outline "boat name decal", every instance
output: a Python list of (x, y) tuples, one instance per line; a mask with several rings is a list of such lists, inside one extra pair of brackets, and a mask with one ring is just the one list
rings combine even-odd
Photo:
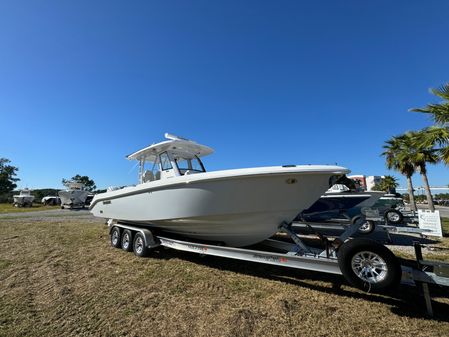
[(205, 252), (208, 250), (207, 247), (201, 247), (194, 245), (189, 245), (191, 244), (187, 245), (188, 248), (194, 251)]
[(265, 262), (269, 262), (284, 263), (288, 262), (288, 259), (284, 257), (273, 256), (271, 255), (254, 254), (253, 257), (253, 258), (265, 261)]

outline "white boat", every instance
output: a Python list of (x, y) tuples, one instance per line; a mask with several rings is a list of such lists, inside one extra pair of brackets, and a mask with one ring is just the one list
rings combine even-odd
[(31, 207), (35, 197), (32, 195), (31, 194), (31, 190), (27, 189), (24, 189), (20, 191), (19, 195), (15, 195), (13, 196), (14, 202), (14, 206), (19, 207), (27, 207), (27, 206)]
[(61, 204), (61, 200), (60, 197), (56, 196), (46, 196), (41, 199), (41, 203), (44, 205), (59, 205)]
[(61, 208), (81, 208), (85, 207), (85, 203), (86, 199), (90, 192), (85, 190), (85, 186), (81, 183), (71, 181), (66, 184), (67, 189), (65, 190), (57, 191), (60, 198), (61, 204)]
[[(263, 241), (277, 232), (279, 226), (284, 222), (291, 222), (300, 211), (307, 208), (323, 194), (333, 183), (337, 177), (350, 172), (345, 168), (337, 166), (315, 165), (292, 165), (277, 167), (263, 167), (206, 172), (200, 158), (214, 152), (211, 148), (186, 139), (166, 134), (167, 141), (149, 146), (128, 156), (129, 160), (136, 160), (140, 163), (139, 184), (95, 195), (90, 207), (93, 215), (122, 223), (146, 226), (165, 232), (177, 234), (189, 238), (217, 242), (236, 247), (251, 245)], [(152, 170), (145, 170), (148, 164), (152, 165)]]

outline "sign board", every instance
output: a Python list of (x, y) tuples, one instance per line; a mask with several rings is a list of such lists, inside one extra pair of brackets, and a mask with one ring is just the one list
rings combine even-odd
[(418, 212), (419, 225), (418, 225), (420, 229), (426, 230), (425, 235), (443, 237), (442, 232), (441, 221), (439, 211), (432, 212), (429, 210), (423, 210), (419, 209)]

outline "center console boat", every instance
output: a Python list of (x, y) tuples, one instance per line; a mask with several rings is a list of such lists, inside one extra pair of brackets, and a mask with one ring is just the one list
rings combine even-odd
[(91, 203), (90, 209), (94, 216), (105, 218), (116, 222), (141, 226), (188, 238), (219, 243), (235, 247), (248, 246), (262, 241), (275, 234), (282, 223), (291, 222), (300, 211), (309, 207), (341, 176), (349, 172), (346, 168), (337, 166), (317, 165), (293, 165), (236, 169), (207, 172), (200, 158), (210, 154), (214, 151), (209, 147), (177, 136), (165, 134), (167, 140), (144, 148), (129, 155), (128, 160), (137, 160), (140, 166), (139, 173), (139, 184), (95, 195)]

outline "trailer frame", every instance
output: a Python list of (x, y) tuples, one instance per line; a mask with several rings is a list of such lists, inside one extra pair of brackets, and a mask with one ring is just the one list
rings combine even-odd
[[(152, 250), (158, 247), (162, 247), (205, 255), (209, 255), (265, 264), (313, 271), (344, 276), (340, 267), (337, 253), (340, 246), (349, 240), (360, 240), (357, 238), (351, 239), (352, 235), (363, 225), (363, 221), (359, 219), (353, 223), (339, 236), (331, 242), (325, 237), (319, 237), (324, 243), (324, 249), (308, 246), (292, 229), (292, 223), (282, 223), (279, 227), (280, 231), (285, 233), (294, 241), (292, 243), (270, 238), (256, 245), (271, 248), (266, 250), (247, 248), (239, 248), (207, 243), (202, 243), (170, 237), (167, 233), (154, 233), (149, 227), (136, 224), (121, 223), (111, 220), (107, 222), (110, 235), (113, 228), (117, 227), (121, 230), (128, 230), (142, 235), (146, 249)], [(449, 264), (444, 262), (423, 260), (420, 243), (415, 242), (417, 268), (401, 265), (401, 283), (413, 286), (421, 285), (426, 305), (428, 315), (432, 317), (433, 313), (431, 302), (431, 297), (428, 284), (432, 284), (449, 287)]]

